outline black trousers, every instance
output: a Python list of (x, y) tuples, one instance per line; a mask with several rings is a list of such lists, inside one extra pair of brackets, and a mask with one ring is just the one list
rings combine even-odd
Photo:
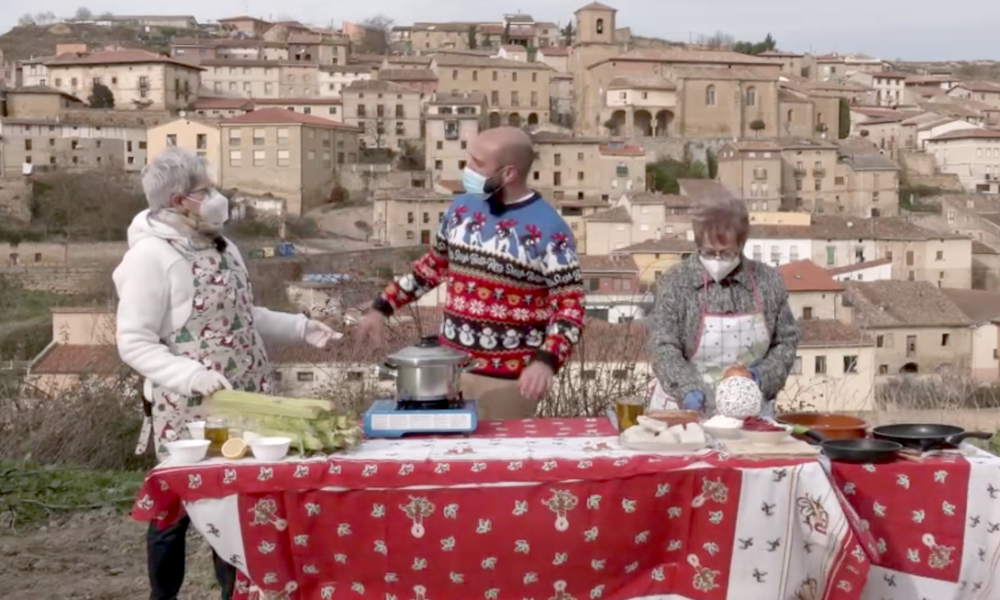
[[(146, 537), (148, 569), (151, 591), (149, 600), (176, 600), (185, 576), (186, 536), (191, 520), (186, 516), (161, 531), (152, 523), (148, 529)], [(235, 567), (225, 562), (213, 550), (213, 559), (216, 578), (222, 591), (221, 600), (230, 600), (233, 596), (237, 571)]]

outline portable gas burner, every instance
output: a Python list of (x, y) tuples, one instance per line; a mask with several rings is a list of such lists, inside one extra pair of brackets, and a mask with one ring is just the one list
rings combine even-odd
[(370, 438), (399, 438), (406, 434), (470, 434), (477, 428), (476, 405), (475, 400), (458, 399), (432, 401), (410, 401), (391, 399), (377, 399), (364, 414), (363, 423), (365, 435)]

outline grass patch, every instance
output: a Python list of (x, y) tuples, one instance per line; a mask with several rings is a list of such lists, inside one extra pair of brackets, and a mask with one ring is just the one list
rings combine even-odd
[(144, 476), (143, 471), (105, 471), (74, 467), (44, 466), (28, 462), (16, 463), (0, 461), (0, 529), (43, 523), (54, 517), (84, 511), (108, 509), (124, 514), (128, 512)]
[(0, 323), (9, 323), (26, 321), (39, 317), (48, 316), (49, 309), (56, 306), (74, 304), (74, 298), (49, 292), (28, 290), (14, 286), (5, 286), (0, 282)]

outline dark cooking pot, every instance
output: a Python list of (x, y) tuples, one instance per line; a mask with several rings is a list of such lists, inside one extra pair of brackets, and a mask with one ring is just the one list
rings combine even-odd
[[(827, 439), (862, 439), (867, 437), (868, 423), (860, 418), (834, 413), (810, 412), (796, 412), (779, 415), (776, 420), (780, 423), (795, 426), (801, 426), (822, 434)], [(796, 433), (796, 438), (803, 439), (807, 437)]]
[(818, 444), (824, 453), (831, 461), (856, 464), (875, 464), (893, 462), (897, 457), (897, 453), (903, 449), (903, 445), (893, 441), (873, 439), (830, 439), (818, 432), (799, 426), (793, 427), (793, 433), (801, 435)]
[(945, 449), (956, 447), (967, 439), (979, 439), (988, 440), (992, 438), (994, 434), (982, 432), (969, 432), (958, 426), (939, 424), (894, 424), (875, 427), (871, 432), (876, 439), (892, 441), (899, 443), (906, 447), (922, 451)]
[(470, 357), (466, 354), (442, 345), (436, 335), (423, 336), (417, 345), (405, 348), (387, 358), (381, 372), (395, 380), (397, 389), (397, 399), (404, 401), (419, 402), (432, 402), (457, 399), (461, 392), (461, 375), (470, 368)]

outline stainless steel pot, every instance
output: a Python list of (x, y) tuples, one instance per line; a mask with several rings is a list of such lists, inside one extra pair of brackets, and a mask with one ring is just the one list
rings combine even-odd
[(455, 399), (461, 394), (461, 375), (470, 368), (470, 357), (466, 354), (441, 345), (437, 335), (423, 336), (419, 344), (405, 348), (388, 357), (382, 369), (382, 373), (396, 380), (397, 399), (403, 401), (430, 402)]

